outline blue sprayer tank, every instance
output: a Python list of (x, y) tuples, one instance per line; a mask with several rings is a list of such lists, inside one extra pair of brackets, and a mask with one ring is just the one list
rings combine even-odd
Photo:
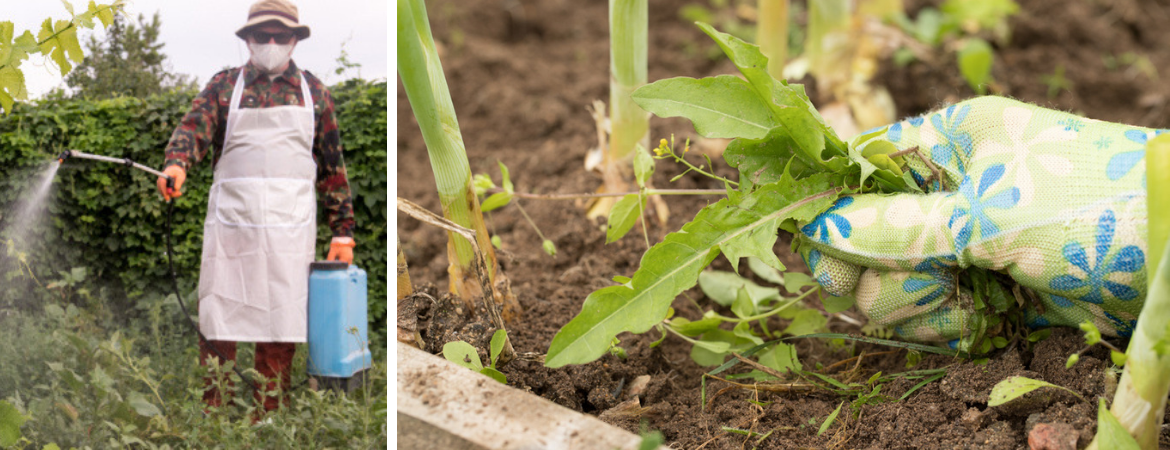
[(308, 374), (316, 377), (347, 379), (370, 367), (372, 360), (368, 342), (367, 296), (367, 276), (365, 270), (341, 261), (319, 261), (311, 264), (309, 285), (308, 324)]

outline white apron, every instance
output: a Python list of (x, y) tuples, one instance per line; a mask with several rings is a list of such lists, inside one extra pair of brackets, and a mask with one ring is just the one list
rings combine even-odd
[(201, 332), (210, 340), (262, 342), (305, 342), (307, 337), (307, 308), (309, 267), (313, 260), (317, 226), (315, 184), (317, 168), (311, 153), (314, 128), (313, 103), (307, 81), (301, 76), (304, 104), (263, 108), (239, 109), (245, 82), (243, 68), (233, 90), (227, 121), (222, 154), (215, 168), (205, 223), (199, 286), (199, 319)]

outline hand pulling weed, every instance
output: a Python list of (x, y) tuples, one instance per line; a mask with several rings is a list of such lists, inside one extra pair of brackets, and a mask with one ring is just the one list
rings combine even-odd
[[(722, 253), (737, 273), (743, 257), (755, 258), (748, 267), (768, 267), (763, 276), (781, 279), (789, 292), (799, 291), (799, 281), (815, 286), (809, 277), (789, 272), (772, 251), (778, 229), (796, 231), (795, 222), (808, 222), (842, 195), (863, 192), (921, 192), (921, 187), (901, 167), (912, 154), (891, 156), (892, 146), (874, 138), (878, 133), (865, 134), (846, 144), (825, 123), (800, 86), (775, 79), (766, 73), (767, 59), (753, 46), (701, 23), (697, 25), (712, 38), (740, 70), (744, 78), (724, 76), (703, 79), (673, 78), (655, 82), (634, 92), (634, 101), (661, 117), (681, 116), (690, 119), (699, 133), (707, 137), (735, 138), (723, 155), (726, 162), (740, 172), (738, 181), (712, 176), (709, 163), (693, 166), (665, 140), (655, 151), (657, 159), (673, 159), (691, 170), (723, 181), (728, 197), (704, 208), (679, 232), (670, 234), (644, 254), (639, 269), (619, 285), (600, 289), (586, 297), (581, 313), (562, 328), (551, 342), (545, 363), (549, 367), (586, 363), (600, 357), (618, 332), (642, 333), (654, 327), (693, 343), (692, 357), (704, 365), (719, 364), (729, 352), (742, 351), (776, 334), (763, 320), (772, 315), (794, 320), (781, 334), (811, 334), (825, 325), (821, 313), (792, 307), (796, 302), (819, 290), (815, 287), (795, 298), (781, 298), (777, 292), (734, 279), (735, 275), (702, 270)], [(968, 329), (973, 330), (950, 355), (971, 351), (983, 353), (1008, 343), (984, 338), (988, 331), (1006, 326), (1001, 315), (1011, 315), (1014, 306), (999, 278), (979, 269), (970, 269), (961, 281), (974, 290), (976, 314), (971, 315)], [(702, 319), (674, 318), (669, 306), (676, 296), (698, 284), (713, 301), (730, 308), (736, 316), (704, 315)], [(840, 297), (827, 306), (839, 311), (850, 306), (853, 300)], [(723, 321), (736, 325), (731, 331), (718, 328)], [(758, 330), (748, 322), (759, 321)]]

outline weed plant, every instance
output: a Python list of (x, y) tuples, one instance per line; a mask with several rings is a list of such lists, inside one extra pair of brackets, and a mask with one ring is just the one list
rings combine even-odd
[[(63, 448), (144, 448), (153, 449), (204, 448), (384, 448), (387, 444), (386, 357), (384, 347), (373, 348), (374, 361), (364, 386), (347, 395), (335, 392), (293, 388), (288, 406), (265, 416), (265, 422), (254, 426), (251, 419), (258, 405), (247, 386), (227, 366), (211, 368), (232, 378), (235, 386), (232, 402), (206, 412), (202, 398), (205, 369), (198, 365), (196, 341), (171, 307), (161, 302), (149, 307), (146, 319), (128, 326), (101, 319), (92, 309), (53, 302), (39, 311), (0, 311), (0, 386), (0, 403), (8, 402), (24, 417), (20, 438), (13, 448), (42, 448), (51, 443)], [(293, 386), (305, 380), (305, 349), (301, 347), (293, 363)], [(238, 363), (251, 368), (252, 346), (241, 346)], [(260, 376), (250, 368), (245, 374), (256, 380)]]

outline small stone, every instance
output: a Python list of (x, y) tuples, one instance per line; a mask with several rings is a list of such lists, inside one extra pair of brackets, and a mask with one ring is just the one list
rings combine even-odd
[(640, 396), (645, 392), (651, 380), (650, 375), (642, 375), (637, 377), (629, 384), (623, 397), (624, 400)]
[(1033, 427), (1029, 433), (1028, 440), (1029, 446), (1031, 450), (1076, 450), (1077, 446), (1078, 434), (1071, 425), (1063, 423), (1040, 423)]
[(987, 415), (986, 415), (977, 408), (973, 407), (962, 413), (961, 420), (962, 424), (972, 431), (978, 430), (984, 426), (988, 419)]

